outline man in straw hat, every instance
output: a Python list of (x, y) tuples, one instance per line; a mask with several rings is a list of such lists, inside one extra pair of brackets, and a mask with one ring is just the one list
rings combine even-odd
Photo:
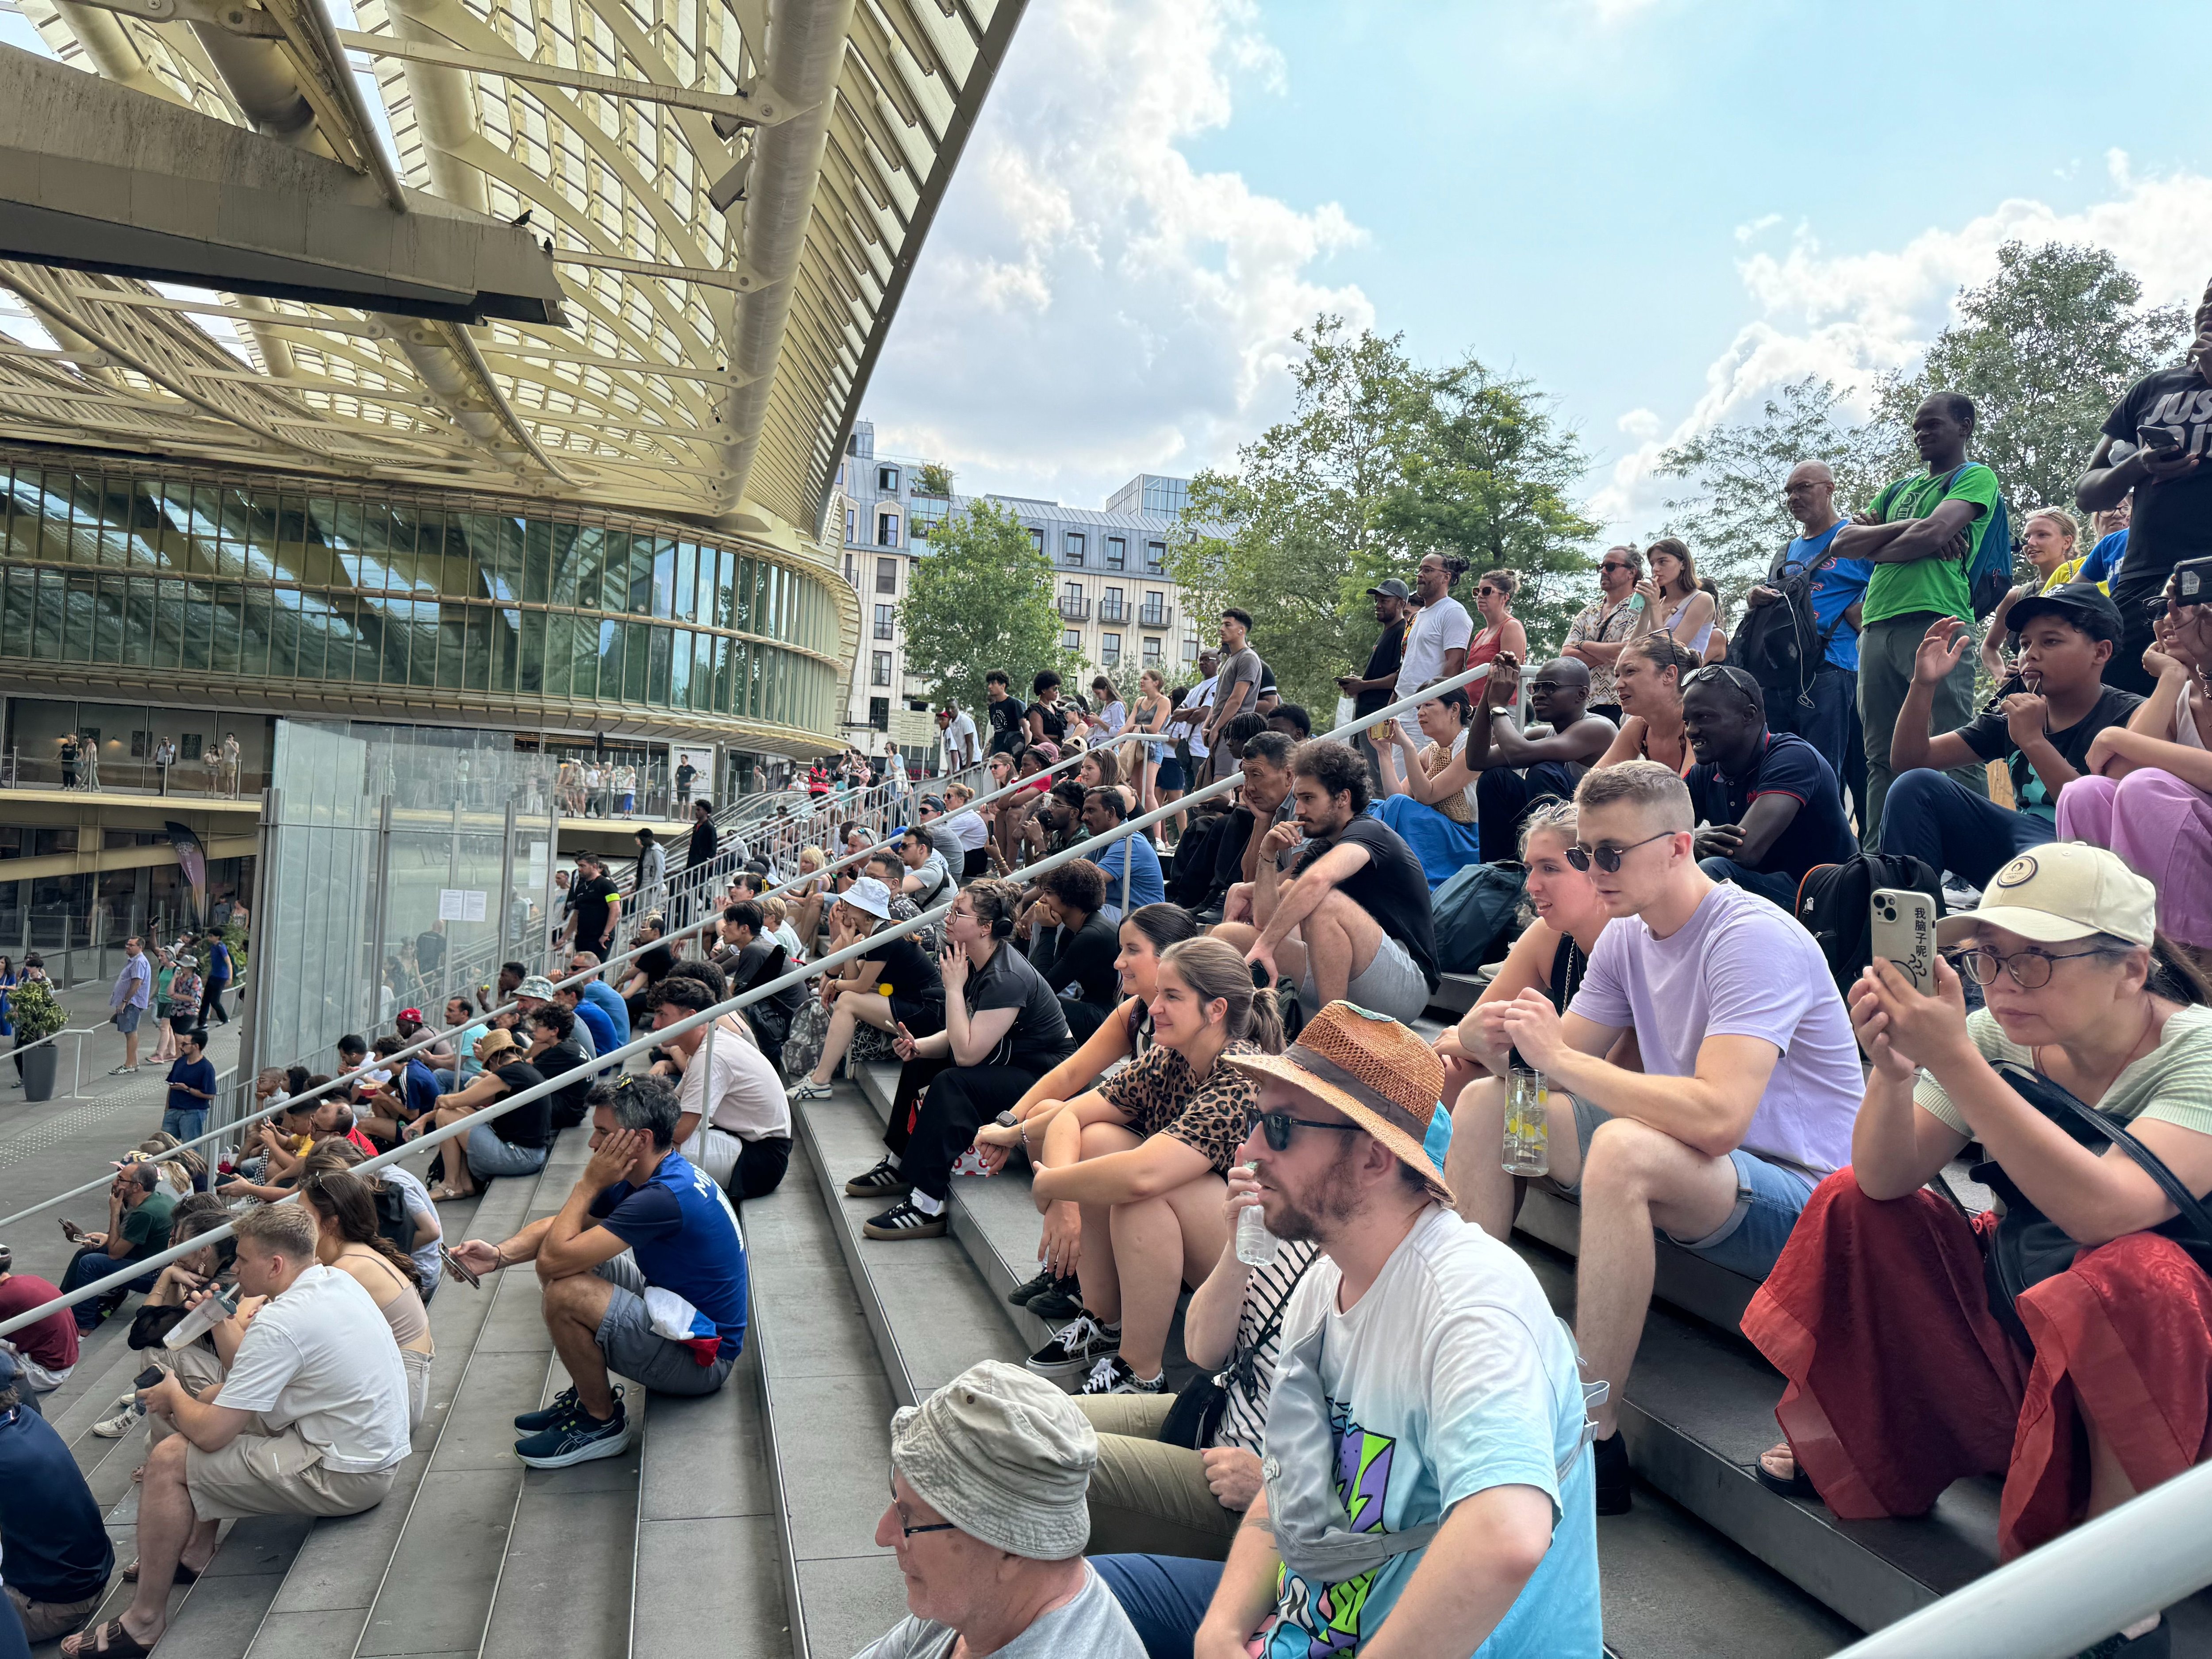
[(1464, 1653), (1522, 1656), (1598, 1653), (1601, 1641), (1592, 1476), (1585, 1446), (1584, 1395), (1573, 1346), (1525, 1263), (1458, 1215), (1427, 1149), (1443, 1073), (1432, 1049), (1406, 1026), (1341, 1000), (1328, 1004), (1284, 1054), (1230, 1058), (1259, 1085), (1258, 1118), (1240, 1154), (1256, 1171), (1256, 1202), (1271, 1231), (1322, 1249), (1288, 1304), (1269, 1409), (1261, 1492), (1249, 1509), (1194, 1636), (1197, 1659), (1235, 1659), (1257, 1635), (1267, 1659), (1359, 1650), (1390, 1620), (1405, 1626), (1395, 1651)]
[(1142, 1659), (1144, 1651), (1127, 1618), (1082, 1554), (1090, 1533), (1085, 1493), (1097, 1458), (1097, 1433), (1065, 1394), (1018, 1366), (994, 1359), (975, 1364), (917, 1407), (901, 1408), (892, 1420), (890, 1498), (876, 1530), (876, 1543), (896, 1552), (911, 1615), (861, 1652), (855, 1659), (948, 1659), (956, 1652), (1018, 1659)]

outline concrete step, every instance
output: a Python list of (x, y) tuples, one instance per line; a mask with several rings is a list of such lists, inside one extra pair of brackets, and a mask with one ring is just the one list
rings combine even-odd
[(839, 1659), (860, 1650), (906, 1615), (903, 1582), (891, 1553), (877, 1547), (873, 1534), (888, 1498), (890, 1418), (897, 1403), (816, 1183), (812, 1158), (804, 1143), (795, 1146), (790, 1168), (778, 1190), (743, 1206), (754, 1316), (748, 1343), (757, 1356), (760, 1432), (767, 1452), (767, 1502), (781, 1562), (789, 1650), (794, 1659)]

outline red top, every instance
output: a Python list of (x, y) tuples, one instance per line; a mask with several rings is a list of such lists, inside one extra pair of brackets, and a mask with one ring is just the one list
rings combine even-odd
[[(79, 1332), (71, 1310), (62, 1308), (39, 1322), (13, 1333), (8, 1340), (48, 1371), (59, 1371), (76, 1364), (79, 1351)], [(58, 1297), (61, 1293), (56, 1285), (34, 1275), (14, 1272), (0, 1281), (0, 1321), (7, 1320)]]

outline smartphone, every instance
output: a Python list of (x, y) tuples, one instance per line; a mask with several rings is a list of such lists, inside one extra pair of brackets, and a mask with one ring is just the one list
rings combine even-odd
[(1870, 940), (1872, 957), (1889, 960), (1901, 970), (1923, 996), (1936, 994), (1936, 901), (1931, 896), (1917, 890), (1882, 889), (1875, 890), (1870, 898)]
[(79, 1243), (82, 1241), (84, 1235), (81, 1226), (70, 1218), (64, 1218), (60, 1219), (59, 1224), (66, 1239), (72, 1243)]
[(481, 1279), (479, 1275), (462, 1263), (441, 1242), (438, 1246), (441, 1260), (447, 1271), (457, 1279), (474, 1288), (480, 1288)]
[(161, 1366), (149, 1366), (133, 1378), (134, 1388), (143, 1391), (156, 1386), (170, 1373)]
[(2138, 439), (2142, 448), (2163, 458), (2169, 458), (2178, 454), (2184, 447), (2184, 438), (2177, 428), (2160, 425), (2150, 425), (2139, 428)]
[(2186, 605), (2200, 605), (2212, 601), (2212, 556), (2180, 561), (2174, 566), (2172, 573), (2175, 602)]

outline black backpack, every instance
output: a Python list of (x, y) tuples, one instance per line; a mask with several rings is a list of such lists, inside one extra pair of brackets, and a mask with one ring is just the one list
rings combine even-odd
[(1786, 554), (1777, 558), (1765, 582), (1781, 597), (1762, 606), (1747, 606), (1730, 640), (1726, 662), (1749, 673), (1760, 687), (1767, 708), (1775, 711), (1792, 705), (1809, 712), (1811, 687), (1836, 629), (1820, 629), (1811, 599), (1812, 578), (1825, 557), (1809, 562), (1788, 559)]
[(407, 1209), (404, 1195), (398, 1186), (386, 1182), (379, 1182), (372, 1188), (379, 1235), (391, 1243), (404, 1254), (411, 1255), (414, 1248), (415, 1220)]
[(1839, 993), (1846, 996), (1872, 959), (1870, 899), (1875, 890), (1885, 888), (1920, 891), (1931, 896), (1938, 920), (1945, 914), (1940, 873), (1918, 857), (1863, 853), (1840, 863), (1814, 866), (1802, 881), (1793, 913), (1821, 949)]

